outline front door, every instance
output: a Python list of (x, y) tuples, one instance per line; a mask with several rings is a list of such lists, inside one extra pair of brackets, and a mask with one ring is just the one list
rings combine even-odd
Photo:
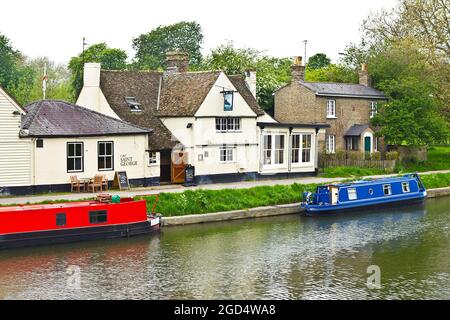
[(364, 140), (365, 141), (364, 146), (364, 150), (365, 152), (369, 152), (370, 154), (371, 150), (371, 138), (369, 137), (365, 137)]
[(187, 152), (179, 151), (174, 151), (172, 154), (172, 170), (171, 175), (172, 183), (184, 183), (185, 177), (185, 168), (187, 163), (188, 165), (188, 154)]

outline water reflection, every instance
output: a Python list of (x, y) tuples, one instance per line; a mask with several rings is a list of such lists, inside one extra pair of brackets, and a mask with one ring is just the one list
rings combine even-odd
[[(23, 298), (152, 299), (318, 299), (339, 298), (343, 299), (416, 298), (450, 298), (449, 210), (450, 198), (427, 200), (426, 207), (415, 207), (314, 218), (302, 217), (298, 215), (171, 228), (164, 229), (161, 235), (111, 241), (102, 241), (0, 252), (0, 298)], [(369, 290), (366, 285), (368, 265), (378, 265), (381, 269), (382, 289)], [(78, 265), (81, 271), (81, 290), (68, 288), (66, 269), (71, 265)]]

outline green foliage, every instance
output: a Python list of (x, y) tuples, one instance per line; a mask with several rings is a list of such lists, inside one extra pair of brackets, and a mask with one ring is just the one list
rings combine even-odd
[(425, 145), (434, 143), (447, 141), (449, 136), (448, 125), (444, 119), (439, 113), (437, 104), (432, 94), (432, 89), (429, 84), (412, 77), (402, 78), (400, 77), (396, 80), (384, 80), (378, 85), (390, 99), (388, 103), (382, 104), (377, 115), (372, 118), (372, 124), (380, 127), (378, 134), (384, 137), (387, 143), (395, 145), (407, 144), (408, 145)]
[(148, 33), (142, 34), (133, 40), (133, 47), (136, 51), (136, 55), (134, 59), (133, 68), (140, 69), (155, 70), (165, 67), (166, 52), (171, 51), (180, 51), (189, 53), (190, 65), (194, 67), (200, 64), (202, 58), (201, 51), (201, 46), (203, 42), (203, 36), (201, 26), (196, 22), (187, 22), (183, 21), (170, 25), (157, 27)]
[(127, 55), (125, 51), (121, 49), (109, 48), (106, 43), (100, 43), (92, 45), (82, 53), (77, 56), (71, 58), (68, 67), (72, 74), (71, 81), (75, 96), (78, 96), (83, 86), (83, 77), (84, 63), (93, 62), (101, 63), (102, 69), (109, 70), (121, 70), (127, 68)]
[(450, 170), (450, 146), (436, 146), (428, 149), (428, 155), (426, 161), (420, 161), (412, 162), (410, 161), (405, 163), (399, 164), (396, 170), (400, 172), (420, 172), (436, 170)]
[(321, 68), (312, 68), (308, 65), (306, 70), (305, 77), (305, 81), (318, 82), (327, 82), (350, 83), (358, 83), (358, 77), (357, 73), (354, 69), (341, 65), (329, 64), (328, 66)]
[(277, 58), (264, 55), (262, 52), (251, 48), (235, 48), (232, 42), (229, 42), (211, 50), (210, 54), (204, 59), (199, 69), (204, 70), (221, 70), (230, 75), (244, 75), (245, 70), (249, 69), (256, 70), (257, 74), (257, 99), (260, 106), (265, 110), (271, 113), (274, 103), (273, 92), (283, 85), (289, 82), (291, 77), (290, 72), (291, 61), (287, 58)]
[(308, 59), (307, 67), (312, 70), (324, 68), (330, 65), (331, 61), (332, 60), (325, 55), (327, 54), (321, 53), (317, 53)]
[(330, 167), (324, 169), (323, 177), (331, 178), (342, 177), (346, 177), (357, 178), (365, 176), (378, 175), (384, 174), (388, 173), (385, 170), (376, 168), (371, 168), (351, 167)]
[(439, 174), (435, 174), (425, 175), (421, 176), (421, 179), (425, 186), (425, 187), (429, 189), (446, 187), (450, 186), (450, 173), (437, 173)]
[(389, 151), (391, 152), (386, 152), (386, 160), (397, 160), (399, 157), (399, 153), (396, 151)]
[(15, 50), (12, 46), (9, 39), (5, 36), (0, 33), (0, 85), (6, 88), (13, 84), (17, 81), (18, 75), (18, 64), (21, 59), (21, 53)]
[[(302, 191), (314, 191), (317, 185), (313, 184), (305, 185), (293, 184), (289, 185), (261, 186), (245, 189), (201, 190), (203, 189), (193, 191), (189, 190), (182, 193), (160, 193), (155, 211), (165, 216), (177, 216), (191, 214), (197, 214), (224, 211), (238, 210), (273, 205), (300, 202)], [(155, 201), (155, 196), (138, 197), (147, 201), (147, 207), (150, 211)]]

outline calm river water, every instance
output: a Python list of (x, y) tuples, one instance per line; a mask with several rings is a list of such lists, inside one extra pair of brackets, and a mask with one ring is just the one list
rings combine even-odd
[[(59, 299), (63, 298), (88, 299), (343, 299), (450, 299), (450, 197), (427, 201), (425, 208), (413, 207), (385, 211), (359, 213), (329, 217), (312, 218), (296, 215), (171, 228), (164, 229), (160, 235), (110, 241), (103, 241), (43, 247), (0, 252), (0, 299)], [(380, 268), (381, 288), (367, 288), (368, 267), (374, 265)]]

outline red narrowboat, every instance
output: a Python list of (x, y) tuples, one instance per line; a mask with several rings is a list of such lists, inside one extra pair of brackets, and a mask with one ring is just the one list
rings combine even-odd
[(62, 243), (78, 241), (126, 237), (151, 233), (160, 229), (161, 222), (159, 217), (147, 215), (145, 200), (135, 201), (131, 198), (116, 198), (115, 201), (85, 201), (68, 203), (33, 205), (24, 205), (4, 207), (0, 207), (0, 249), (38, 245)]

